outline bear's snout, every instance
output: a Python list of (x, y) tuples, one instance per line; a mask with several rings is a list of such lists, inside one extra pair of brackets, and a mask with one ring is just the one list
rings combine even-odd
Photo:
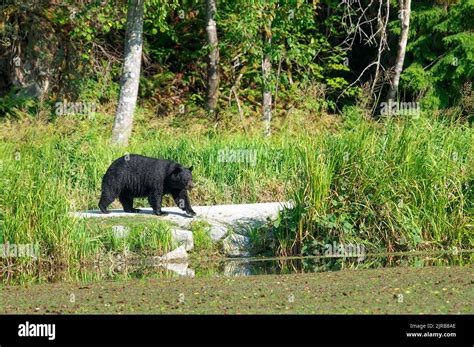
[(188, 190), (192, 190), (195, 186), (192, 181), (189, 181), (186, 186), (187, 191)]

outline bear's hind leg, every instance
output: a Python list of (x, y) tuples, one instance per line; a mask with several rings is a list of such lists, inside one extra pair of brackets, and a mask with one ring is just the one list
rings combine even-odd
[(121, 194), (120, 196), (119, 194), (119, 200), (121, 203), (125, 212), (130, 213), (136, 213), (140, 212), (140, 209), (137, 209), (133, 208), (133, 198), (129, 196)]

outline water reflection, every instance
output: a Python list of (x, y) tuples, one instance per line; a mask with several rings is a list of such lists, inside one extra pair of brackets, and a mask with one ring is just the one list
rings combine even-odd
[[(471, 264), (474, 257), (474, 253), (470, 252), (463, 252), (456, 255), (447, 253), (441, 254), (407, 255), (409, 254), (399, 255), (371, 256), (363, 258), (339, 258), (317, 257), (307, 257), (287, 259), (283, 258), (274, 259), (232, 260), (228, 260), (222, 263), (219, 269), (218, 273), (226, 276), (241, 276), (258, 275), (281, 274), (322, 272), (358, 269), (368, 269), (401, 266), (402, 267), (443, 266), (455, 266)], [(200, 276), (200, 267), (196, 267), (196, 275)]]
[(391, 254), (368, 256), (361, 258), (346, 258), (312, 257), (288, 258), (217, 259), (206, 261), (197, 261), (170, 263), (155, 263), (145, 259), (131, 263), (122, 263), (105, 266), (90, 266), (74, 270), (58, 269), (36, 269), (31, 273), (25, 273), (5, 272), (1, 273), (2, 282), (12, 284), (38, 282), (56, 282), (73, 281), (88, 282), (100, 280), (117, 280), (155, 278), (227, 276), (227, 277), (240, 276), (323, 272), (332, 271), (394, 267), (454, 266), (460, 266), (474, 263), (474, 251), (463, 251), (456, 254), (450, 252), (444, 253), (408, 254)]

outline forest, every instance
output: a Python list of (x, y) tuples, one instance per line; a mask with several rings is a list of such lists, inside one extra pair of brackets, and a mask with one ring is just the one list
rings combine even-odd
[[(50, 281), (60, 267), (77, 280), (83, 266), (114, 256), (162, 256), (177, 246), (170, 235), (173, 227), (159, 217), (119, 221), (131, 230), (127, 238), (117, 238), (115, 223), (73, 218), (72, 213), (97, 209), (102, 176), (114, 159), (131, 153), (173, 160), (193, 168), (195, 187), (189, 197), (195, 206), (291, 202), (276, 217), (256, 227), (249, 226), (244, 237), (250, 254), (277, 258), (316, 256), (333, 243), (362, 246), (367, 254), (390, 254), (400, 252), (450, 252), (467, 262), (461, 252), (473, 250), (474, 206), (474, 102), (472, 90), (474, 59), (474, 0), (124, 0), (111, 1), (81, 0), (0, 0), (0, 244), (34, 244), (39, 254), (34, 261), (27, 257), (0, 257), (1, 282)], [(212, 241), (205, 221), (191, 222), (194, 244), (191, 257), (218, 259), (226, 254), (221, 242)], [(165, 197), (164, 208), (175, 205), (171, 197)], [(149, 207), (145, 198), (135, 202), (138, 207)], [(346, 266), (334, 259), (329, 268)], [(377, 260), (366, 268), (382, 266)], [(112, 207), (122, 209), (117, 201)], [(203, 273), (215, 271), (205, 267)]]

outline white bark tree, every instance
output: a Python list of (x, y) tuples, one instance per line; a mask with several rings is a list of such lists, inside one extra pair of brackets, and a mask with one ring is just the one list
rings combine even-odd
[(210, 51), (208, 57), (208, 71), (207, 94), (207, 107), (210, 113), (215, 113), (218, 100), (219, 82), (219, 73), (218, 69), (219, 59), (219, 55), (217, 31), (215, 16), (217, 10), (216, 5), (216, 0), (206, 0), (206, 23), (207, 39)]
[(398, 46), (396, 61), (395, 65), (394, 74), (392, 78), (390, 87), (389, 91), (387, 95), (387, 100), (395, 99), (398, 89), (400, 77), (402, 71), (406, 52), (406, 48), (408, 39), (409, 27), (411, 11), (411, 0), (399, 0), (399, 14), (401, 25), (401, 31), (399, 39)]
[(143, 32), (144, 0), (129, 0), (128, 6), (125, 39), (125, 56), (121, 84), (120, 95), (115, 118), (112, 134), (112, 143), (123, 146), (127, 145), (131, 134), (133, 123), (133, 117), (137, 99), (141, 66), (143, 40), (142, 36)]
[(271, 21), (269, 21), (268, 24), (263, 33), (263, 49), (262, 66), (263, 86), (262, 97), (263, 95), (262, 106), (263, 119), (264, 127), (264, 136), (271, 136), (271, 120), (272, 102), (271, 79), (271, 44), (272, 42)]

